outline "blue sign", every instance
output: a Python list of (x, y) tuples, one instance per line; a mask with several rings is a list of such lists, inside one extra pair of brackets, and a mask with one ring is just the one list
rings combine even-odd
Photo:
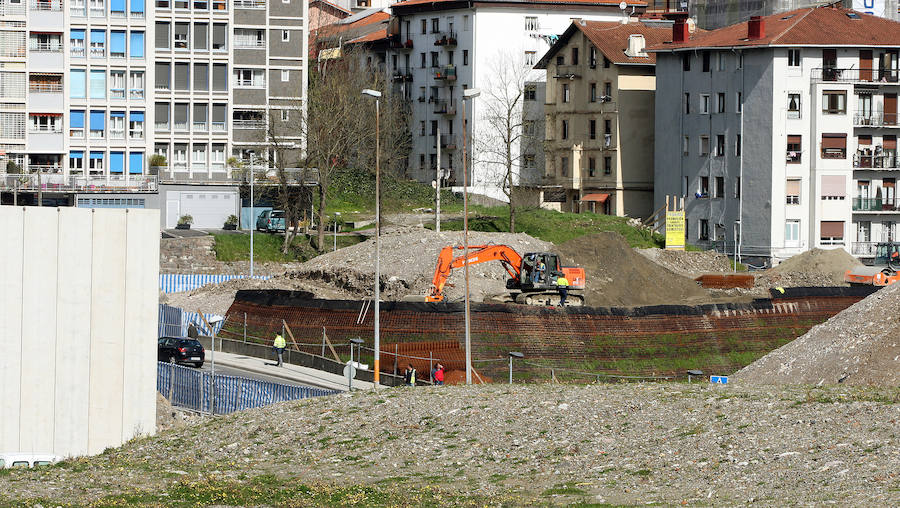
[(728, 377), (726, 376), (710, 376), (710, 382), (714, 384), (727, 384), (728, 382)]

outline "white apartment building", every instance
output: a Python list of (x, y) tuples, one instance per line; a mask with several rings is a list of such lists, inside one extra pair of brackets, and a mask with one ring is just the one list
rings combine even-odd
[[(11, 191), (21, 191), (24, 199), (40, 190), (45, 204), (115, 207), (165, 208), (160, 225), (171, 228), (181, 214), (192, 214), (204, 221), (203, 228), (221, 224), (223, 218), (239, 210), (236, 184), (226, 163), (229, 156), (246, 158), (250, 151), (267, 156), (266, 127), (270, 112), (282, 128), (276, 131), (299, 152), (303, 142), (286, 131), (307, 88), (307, 41), (305, 25), (308, 3), (302, 0), (73, 0), (0, 0), (0, 174), (0, 191), (4, 203), (11, 201)], [(155, 153), (167, 158), (165, 167), (149, 167), (149, 157)]]
[(900, 23), (842, 8), (822, 7), (795, 10), (708, 32), (688, 33), (682, 19), (675, 22), (673, 43), (657, 46), (657, 75), (655, 166), (655, 209), (664, 205), (666, 196), (685, 196), (688, 243), (715, 246), (740, 255), (774, 263), (810, 248), (842, 248), (858, 256), (870, 256), (875, 241), (896, 240), (900, 209), (896, 198), (898, 114)]
[[(437, 136), (440, 131), (441, 161), (445, 186), (462, 186), (462, 91), (467, 88), (481, 89), (488, 86), (500, 66), (521, 65), (530, 71), (525, 74), (527, 81), (545, 82), (544, 72), (530, 70), (574, 19), (620, 21), (641, 13), (646, 5), (642, 2), (629, 3), (625, 11), (621, 10), (618, 2), (581, 0), (563, 3), (538, 0), (514, 3), (491, 0), (472, 2), (452, 0), (409, 0), (391, 5), (392, 17), (388, 35), (391, 42), (386, 64), (399, 90), (412, 100), (412, 116), (413, 144), (407, 170), (411, 177), (424, 182), (434, 181), (437, 168)], [(499, 162), (477, 154), (472, 158), (473, 139), (489, 127), (480, 113), (479, 101), (486, 100), (483, 92), (481, 96), (467, 101), (468, 140), (470, 164), (469, 184), (474, 192), (502, 200), (506, 199), (499, 186), (505, 171)], [(525, 95), (525, 101), (536, 101), (537, 94), (531, 88)], [(543, 175), (543, 168), (522, 168), (523, 172), (533, 171), (537, 175)], [(520, 153), (517, 145), (512, 152)]]

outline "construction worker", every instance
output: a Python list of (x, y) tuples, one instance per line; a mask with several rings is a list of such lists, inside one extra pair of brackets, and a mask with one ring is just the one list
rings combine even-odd
[(570, 284), (568, 280), (563, 273), (556, 279), (557, 288), (559, 292), (560, 296), (560, 306), (564, 307), (567, 299), (568, 288)]
[(274, 342), (274, 348), (277, 355), (278, 361), (277, 366), (283, 366), (283, 354), (286, 346), (286, 342), (284, 338), (281, 334), (276, 334)]
[(537, 265), (537, 269), (534, 276), (533, 283), (537, 284), (536, 283), (544, 279), (544, 273), (546, 269), (546, 266), (543, 260), (540, 260)]
[(416, 371), (410, 362), (404, 373), (404, 383), (408, 386), (415, 386), (416, 382)]

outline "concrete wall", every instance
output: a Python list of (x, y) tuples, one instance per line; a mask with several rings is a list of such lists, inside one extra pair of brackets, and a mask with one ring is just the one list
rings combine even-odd
[(157, 210), (136, 210), (16, 207), (0, 206), (0, 226), (5, 236), (4, 248), (0, 250), (0, 263), (4, 268), (0, 283), (0, 402), (0, 452), (36, 452), (70, 456), (101, 453), (105, 448), (119, 445), (135, 436), (155, 433), (155, 340), (157, 321), (158, 252), (159, 242)]

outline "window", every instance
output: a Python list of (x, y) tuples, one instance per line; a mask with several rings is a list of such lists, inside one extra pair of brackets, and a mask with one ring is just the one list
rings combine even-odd
[(594, 140), (592, 139), (596, 139), (596, 120), (590, 118), (589, 123), (589, 139)]
[(281, 30), (281, 38), (282, 42), (289, 42), (290, 40), (290, 31), (288, 30)]
[(227, 112), (227, 104), (213, 104), (212, 113), (211, 130), (214, 132), (224, 132), (227, 128), (226, 118)]
[(186, 62), (184, 63), (176, 62), (174, 66), (174, 90), (190, 90), (190, 64)]
[(212, 49), (215, 51), (227, 51), (227, 24), (223, 23), (216, 23), (213, 25), (212, 44)]
[(726, 53), (719, 51), (721, 52), (717, 52), (717, 71), (725, 71), (726, 69), (727, 57)]
[(785, 247), (800, 247), (800, 220), (785, 220)]
[(90, 56), (93, 58), (105, 58), (106, 55), (105, 50), (105, 40), (106, 34), (105, 30), (90, 30)]
[(256, 29), (235, 29), (234, 33), (235, 45), (236, 48), (261, 48), (265, 47), (265, 34), (264, 30)]
[(821, 157), (824, 159), (846, 159), (846, 133), (827, 134), (822, 134), (821, 153)]
[(193, 131), (206, 132), (208, 129), (208, 104), (204, 103), (195, 103), (193, 106)]
[(826, 114), (846, 114), (846, 91), (824, 91), (822, 98), (822, 112)]
[(801, 93), (789, 93), (788, 98), (787, 119), (797, 119), (801, 118)]
[(736, 67), (737, 70), (741, 70), (743, 68), (744, 56), (743, 52), (738, 52), (737, 62)]
[(710, 52), (708, 51), (703, 51), (702, 54), (702, 71), (705, 72), (710, 72)]
[(561, 176), (565, 177), (568, 173), (569, 162), (569, 158), (567, 157), (561, 157), (560, 162), (560, 166)]
[(725, 136), (721, 134), (716, 136), (716, 151), (715, 155), (720, 157), (725, 155)]
[(802, 136), (798, 135), (787, 135), (787, 149), (786, 160), (788, 164), (797, 164), (801, 163), (802, 149), (801, 145), (802, 140)]
[(171, 78), (171, 64), (167, 62), (163, 63), (156, 62), (155, 67), (155, 90), (170, 90), (171, 88), (170, 82)]
[(564, 83), (562, 86), (562, 102), (567, 104), (570, 100), (570, 89), (569, 84)]
[(109, 126), (109, 139), (125, 139), (125, 111), (110, 111)]
[(571, 49), (571, 53), (572, 65), (578, 65), (579, 63), (579, 48), (577, 47), (572, 47)]
[(29, 132), (43, 132), (62, 133), (62, 114), (32, 114), (29, 119), (30, 121), (30, 127)]
[(85, 30), (81, 29), (77, 30), (70, 30), (70, 56), (74, 58), (85, 58)]
[(235, 69), (234, 71), (235, 87), (244, 88), (259, 88), (265, 86), (265, 78), (263, 69)]
[(735, 145), (735, 156), (741, 156), (742, 147), (741, 146), (742, 139), (740, 134), (736, 134)]
[(469, 51), (466, 49), (464, 49), (463, 52), (463, 65), (465, 66), (469, 65)]
[(175, 103), (173, 113), (174, 117), (173, 124), (173, 130), (178, 131), (188, 131), (189, 123), (189, 105), (185, 103)]
[(536, 53), (535, 51), (525, 51), (524, 61), (525, 65), (532, 65), (532, 67), (535, 63)]
[(697, 198), (709, 198), (709, 176), (701, 176), (698, 182), (699, 186)]
[(89, 158), (89, 174), (94, 175), (100, 175), (104, 173), (104, 152), (100, 151), (91, 151)]
[(821, 178), (821, 200), (844, 200), (846, 195), (846, 179), (844, 175), (823, 175)]
[(420, 66), (421, 68), (425, 68), (426, 66), (426, 55), (423, 51), (421, 54), (420, 52), (420, 59), (421, 61)]
[(800, 56), (800, 49), (788, 49), (788, 67), (800, 67), (801, 63)]
[(529, 101), (536, 101), (536, 85), (525, 85), (524, 90), (524, 100)]
[(699, 226), (698, 239), (702, 241), (709, 241), (709, 223), (707, 219), (699, 219)]
[(90, 137), (93, 139), (102, 139), (105, 135), (105, 121), (106, 113), (102, 110), (90, 110)]
[(439, 67), (439, 53), (437, 52), (430, 52), (431, 62), (431, 67), (434, 68)]
[(820, 226), (820, 243), (823, 245), (841, 245), (845, 242), (843, 240), (844, 230), (844, 221), (821, 221)]
[(597, 88), (596, 83), (590, 83), (590, 91), (589, 102), (596, 102), (597, 98)]
[(561, 123), (561, 135), (560, 139), (564, 140), (568, 139), (569, 132), (568, 131), (569, 123), (568, 125), (568, 120), (562, 120)]
[(196, 91), (209, 91), (209, 66), (205, 63), (195, 63), (193, 70), (193, 89)]
[(285, 109), (281, 109), (281, 121), (286, 122), (290, 120), (290, 110)]
[(715, 194), (714, 197), (718, 198), (722, 198), (726, 197), (725, 194), (725, 180), (723, 176), (718, 176), (714, 178), (715, 189), (714, 187)]
[(129, 174), (143, 174), (143, 152), (129, 152)]
[(126, 88), (125, 79), (125, 71), (121, 70), (111, 70), (109, 76), (109, 91), (111, 99), (125, 99), (126, 97), (125, 86)]
[(736, 92), (736, 113), (742, 113), (743, 105), (743, 103), (742, 92)]
[(90, 70), (90, 98), (99, 98), (101, 99), (106, 98), (107, 85), (106, 87), (106, 72), (103, 70)]
[(70, 174), (79, 175), (83, 175), (84, 165), (84, 151), (71, 151), (69, 159), (69, 170)]
[(85, 110), (71, 110), (69, 120), (69, 134), (70, 138), (83, 139), (85, 134), (84, 128), (85, 116)]
[(126, 33), (123, 31), (110, 31), (110, 58), (125, 58), (126, 50)]
[(194, 23), (193, 29), (194, 33), (194, 45), (193, 49), (196, 51), (208, 51), (209, 47), (208, 38), (208, 23)]
[(130, 34), (130, 52), (129, 54), (131, 58), (137, 58), (141, 59), (144, 58), (144, 31), (132, 31)]
[(157, 50), (162, 49), (170, 49), (170, 22), (156, 22), (155, 27), (155, 46)]
[(684, 93), (683, 95), (683, 99), (684, 113), (686, 114), (690, 114), (690, 93)]
[(162, 130), (164, 131), (169, 130), (169, 116), (170, 108), (169, 103), (155, 103), (155, 130)]
[(603, 171), (605, 175), (610, 175), (611, 173), (611, 165), (612, 167), (611, 157), (607, 156), (605, 156), (603, 162)]
[(595, 47), (591, 45), (589, 52), (589, 65), (591, 69), (596, 68), (597, 62), (597, 51)]
[(464, 15), (463, 18), (463, 29), (464, 31), (468, 31), (469, 29), (469, 17), (468, 15)]
[(525, 16), (525, 31), (535, 31), (539, 30), (539, 25), (537, 17), (529, 16)]
[(425, 19), (421, 19), (421, 34), (426, 34), (427, 32), (427, 20)]
[(701, 107), (702, 105), (701, 113), (704, 114), (709, 114), (710, 112), (710, 96), (706, 94), (702, 94), (704, 95), (701, 95)]
[(799, 205), (800, 203), (801, 179), (797, 178), (787, 178), (785, 190), (786, 198), (786, 204), (791, 205)]
[(690, 138), (689, 136), (684, 136), (683, 139), (683, 154), (684, 156), (688, 156), (689, 154)]
[(686, 53), (682, 55), (682, 69), (686, 72), (691, 70), (691, 55), (690, 53)]
[(440, 29), (440, 27), (439, 18), (431, 18), (431, 33), (439, 33)]
[(741, 188), (742, 190), (741, 181), (741, 177), (737, 177), (736, 180), (735, 184), (734, 197), (736, 198), (740, 198), (741, 196)]
[(688, 178), (689, 177), (685, 176), (682, 179), (682, 196), (686, 198), (687, 194), (689, 186)]
[(189, 39), (190, 23), (175, 23), (174, 28), (173, 46), (176, 50), (180, 49), (189, 50)]
[[(453, 66), (455, 63), (454, 57), (455, 53), (454, 51), (448, 51), (447, 56), (448, 54), (448, 65)], [(394, 66), (396, 69), (396, 63), (397, 63), (396, 59), (396, 55), (394, 55)]]
[(604, 99), (608, 101), (611, 100), (611, 82), (605, 82), (604, 85), (604, 89), (603, 93)]
[(726, 106), (725, 93), (718, 93), (717, 96), (717, 109), (718, 113), (725, 113), (726, 111)]
[(593, 177), (595, 176), (596, 166), (596, 160), (593, 156), (588, 159), (588, 170), (589, 168), (588, 175), (589, 177)]
[(290, 78), (290, 71), (287, 69), (283, 69), (280, 71), (281, 75), (281, 81), (284, 82), (288, 82)]
[(699, 155), (702, 157), (709, 155), (710, 145), (709, 136), (700, 136), (700, 150)]
[(129, 139), (144, 139), (144, 127), (145, 115), (143, 111), (131, 111), (129, 118)]
[(125, 17), (125, 0), (111, 0), (110, 5), (110, 17)]
[(227, 80), (228, 73), (227, 64), (213, 64), (213, 91), (227, 91), (228, 87), (227, 88), (228, 78)]

